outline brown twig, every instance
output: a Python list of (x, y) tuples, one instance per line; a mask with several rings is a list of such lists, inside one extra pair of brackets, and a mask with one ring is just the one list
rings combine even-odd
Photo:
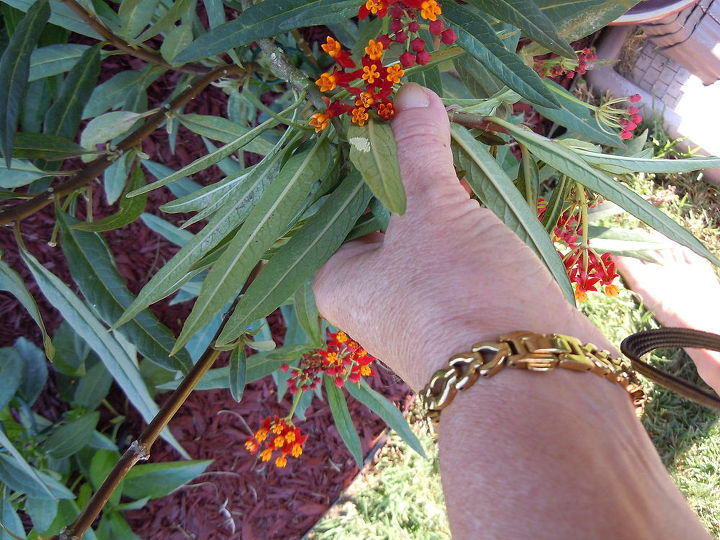
[(111, 45), (117, 49), (150, 63), (158, 65), (168, 69), (193, 74), (207, 74), (211, 69), (201, 64), (190, 63), (179, 66), (173, 66), (164, 60), (161, 55), (146, 50), (141, 47), (134, 47), (115, 34), (93, 16), (74, 0), (61, 0), (97, 33), (101, 36)]
[[(106, 156), (102, 156), (88, 163), (86, 167), (55, 188), (49, 188), (44, 192), (22, 203), (0, 212), (0, 226), (21, 220), (34, 214), (52, 202), (57, 197), (67, 196), (74, 191), (87, 185), (104, 172), (113, 163)], [(143, 124), (117, 145), (116, 152), (122, 153), (134, 147), (158, 128), (164, 120), (167, 112), (178, 109), (186, 104), (194, 98), (216, 79), (233, 74), (245, 73), (245, 68), (227, 65), (210, 72), (194, 83), (185, 91), (159, 110), (147, 117)]]
[(88, 502), (77, 519), (60, 533), (58, 540), (79, 540), (96, 519), (114, 491), (131, 468), (140, 461), (149, 460), (151, 447), (203, 377), (215, 362), (221, 351), (213, 349), (212, 345), (219, 336), (240, 298), (257, 276), (262, 268), (261, 261), (254, 268), (243, 287), (241, 292), (227, 312), (209, 347), (165, 403), (137, 440), (133, 442), (110, 472), (100, 487)]
[(493, 132), (508, 133), (507, 130), (496, 124), (488, 120), (483, 116), (470, 113), (448, 110), (448, 117), (450, 121), (470, 128), (475, 128)]

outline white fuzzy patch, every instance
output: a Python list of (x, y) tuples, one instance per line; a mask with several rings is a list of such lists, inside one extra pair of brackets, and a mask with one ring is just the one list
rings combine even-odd
[(369, 153), (371, 149), (371, 145), (370, 140), (364, 137), (353, 137), (349, 139), (350, 144), (355, 147), (359, 151), (365, 153)]

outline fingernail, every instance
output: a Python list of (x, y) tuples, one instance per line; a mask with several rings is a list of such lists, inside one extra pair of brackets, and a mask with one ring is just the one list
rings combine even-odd
[(427, 92), (419, 85), (415, 83), (406, 83), (398, 93), (395, 100), (395, 107), (397, 111), (399, 111), (416, 108), (427, 108), (430, 102)]

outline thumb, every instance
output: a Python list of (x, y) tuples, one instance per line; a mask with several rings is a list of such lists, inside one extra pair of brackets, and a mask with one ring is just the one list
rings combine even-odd
[(461, 190), (453, 165), (453, 159), (450, 144), (450, 128), (446, 110), (437, 94), (414, 83), (407, 83), (399, 92), (394, 101), (396, 115), (392, 122), (392, 127), (396, 141), (400, 168), (408, 199), (408, 213), (447, 196), (455, 190)]

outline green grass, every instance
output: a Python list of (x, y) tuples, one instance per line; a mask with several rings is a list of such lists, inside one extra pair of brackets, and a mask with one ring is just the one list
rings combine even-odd
[[(354, 539), (450, 539), (439, 478), (436, 449), (420, 421), (412, 425), (428, 450), (429, 460), (416, 456), (394, 433), (379, 454), (376, 464), (353, 484), (340, 502), (315, 528), (309, 537), (315, 540)], [(720, 424), (718, 415), (660, 388), (647, 383), (649, 401), (643, 421), (666, 467), (696, 513), (714, 536), (720, 538)], [(658, 176), (642, 175), (627, 179), (632, 188), (652, 201), (696, 235), (716, 254), (720, 256), (720, 196), (716, 187), (706, 184), (695, 174)], [(641, 306), (638, 296), (625, 288), (615, 299), (593, 293), (581, 309), (616, 345), (629, 334), (659, 326), (650, 313)], [(652, 355), (650, 362), (701, 385), (690, 359), (681, 351), (662, 351)], [(647, 142), (655, 148), (655, 155), (666, 157), (685, 157), (675, 150), (673, 142), (657, 129)], [(645, 227), (641, 223), (625, 214), (609, 218), (616, 227)]]

